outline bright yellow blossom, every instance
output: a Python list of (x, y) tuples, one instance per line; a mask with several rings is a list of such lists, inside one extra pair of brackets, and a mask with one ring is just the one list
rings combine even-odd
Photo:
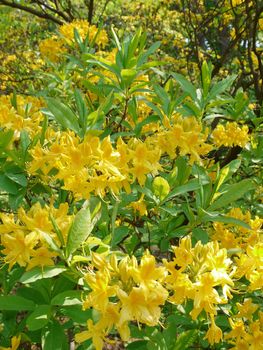
[(0, 347), (0, 350), (17, 350), (20, 344), (21, 340), (21, 335), (17, 336), (15, 336), (11, 338), (11, 347)]
[(221, 329), (215, 324), (214, 315), (212, 314), (210, 315), (211, 323), (210, 327), (206, 334), (205, 339), (207, 339), (209, 343), (209, 344), (214, 345), (215, 343), (219, 343), (223, 338), (223, 334)]
[(249, 130), (247, 125), (243, 125), (241, 128), (236, 122), (227, 122), (225, 126), (221, 124), (217, 125), (216, 129), (212, 132), (212, 136), (214, 144), (218, 147), (223, 146), (231, 147), (236, 146), (245, 147), (249, 140), (249, 136), (248, 132)]

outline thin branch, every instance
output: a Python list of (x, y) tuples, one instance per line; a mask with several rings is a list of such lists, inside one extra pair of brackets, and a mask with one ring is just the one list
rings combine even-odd
[(56, 8), (50, 6), (44, 2), (39, 0), (37, 0), (34, 2), (42, 6), (45, 8), (61, 17), (67, 22), (71, 20), (70, 16), (65, 12), (65, 13), (58, 8), (60, 7), (57, 7), (57, 2), (55, 1), (54, 3)]
[(58, 24), (58, 25), (62, 25), (64, 22), (60, 20), (54, 16), (50, 14), (41, 12), (31, 7), (30, 7), (13, 2), (10, 2), (6, 0), (0, 0), (0, 6), (3, 5), (13, 8), (22, 10), (23, 11), (30, 13), (40, 18), (46, 19)]

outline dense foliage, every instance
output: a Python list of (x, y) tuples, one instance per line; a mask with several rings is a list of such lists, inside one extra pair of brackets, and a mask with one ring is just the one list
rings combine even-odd
[[(0, 281), (0, 349), (84, 350), (89, 349), (143, 349), (156, 350), (213, 349), (260, 350), (263, 342), (262, 289), (263, 285), (262, 200), (262, 162), (263, 158), (262, 115), (262, 9), (258, 1), (106, 1), (99, 4), (93, 1), (12, 1), (0, 1), (2, 8), (0, 43), (2, 61), (0, 76), (0, 250), (1, 258)], [(8, 35), (15, 32), (17, 36), (9, 40)]]

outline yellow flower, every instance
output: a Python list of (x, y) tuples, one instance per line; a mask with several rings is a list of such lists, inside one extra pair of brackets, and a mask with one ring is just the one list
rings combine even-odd
[(10, 271), (16, 262), (21, 266), (25, 266), (29, 263), (30, 257), (33, 253), (33, 249), (37, 244), (39, 240), (39, 236), (36, 232), (32, 232), (26, 235), (22, 230), (18, 230), (12, 234), (3, 234), (1, 241), (4, 248), (1, 252), (5, 255), (4, 258), (5, 262), (9, 264), (9, 269)]
[(120, 319), (120, 325), (128, 321), (135, 321), (140, 322), (146, 324), (150, 326), (154, 326), (158, 323), (161, 313), (160, 307), (155, 300), (150, 300), (147, 289), (140, 287), (133, 287), (131, 292), (128, 294), (124, 291), (120, 289), (118, 292), (118, 296), (121, 302)]
[(52, 38), (48, 38), (41, 41), (39, 45), (39, 49), (41, 54), (44, 58), (46, 58), (52, 62), (57, 62), (62, 58), (64, 53), (68, 51), (66, 49), (63, 45), (63, 42), (56, 37), (54, 35)]
[(0, 350), (17, 350), (20, 344), (21, 339), (21, 335), (17, 336), (12, 337), (11, 342), (11, 347), (0, 347)]
[(31, 254), (31, 258), (26, 269), (27, 270), (29, 270), (36, 266), (42, 267), (43, 268), (45, 266), (50, 266), (54, 265), (54, 261), (52, 258), (56, 257), (58, 254), (54, 252), (49, 251), (47, 247), (42, 246), (42, 247), (39, 248), (34, 250), (33, 251)]
[(196, 288), (194, 299), (194, 307), (190, 314), (194, 321), (203, 309), (208, 313), (215, 315), (216, 313), (216, 304), (222, 303), (222, 300), (214, 287), (216, 284), (214, 279), (212, 275), (208, 272), (201, 275), (198, 281), (194, 284)]
[(144, 194), (142, 194), (139, 200), (131, 203), (130, 202), (129, 207), (132, 207), (135, 212), (138, 211), (140, 216), (147, 215), (147, 211), (146, 202), (142, 199), (144, 198)]
[(239, 320), (235, 322), (230, 318), (229, 321), (230, 325), (232, 329), (229, 333), (225, 335), (225, 339), (235, 338), (239, 338), (244, 337), (246, 333), (245, 328), (245, 326), (242, 320)]
[(75, 335), (75, 339), (77, 343), (81, 343), (89, 339), (92, 339), (93, 344), (96, 350), (101, 350), (103, 349), (105, 332), (104, 331), (99, 323), (93, 325), (93, 321), (89, 319), (87, 322), (87, 326), (88, 330), (78, 333)]
[(140, 265), (136, 268), (133, 269), (132, 276), (135, 282), (139, 284), (139, 283), (147, 285), (152, 283), (153, 281), (162, 280), (165, 278), (166, 274), (166, 269), (163, 267), (157, 267), (156, 264), (155, 257), (149, 253), (148, 249), (141, 259)]
[(209, 343), (209, 344), (214, 345), (215, 343), (219, 343), (223, 338), (223, 334), (221, 329), (215, 324), (214, 315), (212, 314), (210, 314), (211, 324), (209, 329), (206, 334), (205, 339), (207, 339)]
[(70, 23), (62, 25), (59, 29), (60, 34), (62, 35), (67, 43), (70, 44), (73, 42), (74, 38), (74, 30), (75, 28), (78, 32), (82, 40), (85, 40), (88, 35), (88, 37), (90, 42), (94, 39), (95, 39), (95, 43), (103, 47), (108, 43), (108, 39), (106, 31), (103, 28), (99, 31), (97, 27), (94, 25), (90, 25), (88, 21), (84, 20), (75, 20)]
[(249, 290), (254, 291), (252, 290), (263, 289), (263, 243), (258, 243), (253, 246), (248, 246), (245, 253), (241, 254), (238, 259), (236, 259), (237, 270), (235, 275), (239, 278), (245, 275), (246, 279), (250, 281)]
[(245, 300), (243, 304), (238, 303), (236, 304), (239, 311), (236, 317), (242, 318), (246, 318), (251, 319), (254, 313), (258, 308), (259, 306), (255, 304), (252, 303), (252, 299), (250, 298)]
[(110, 276), (107, 270), (102, 271), (98, 270), (95, 274), (91, 272), (92, 273), (87, 273), (84, 277), (89, 286), (92, 290), (88, 295), (86, 299), (83, 304), (83, 308), (86, 309), (90, 308), (91, 306), (104, 313), (109, 303), (109, 297), (116, 295), (116, 286), (110, 286)]
[(185, 268), (185, 267), (193, 262), (193, 256), (191, 243), (191, 239), (190, 237), (186, 237), (181, 239), (180, 244), (178, 247), (173, 247), (173, 251), (175, 256), (174, 261), (179, 267)]
[(249, 130), (247, 125), (243, 125), (241, 128), (236, 122), (227, 122), (225, 126), (221, 124), (217, 125), (216, 129), (212, 132), (212, 136), (214, 144), (218, 147), (223, 146), (231, 147), (236, 146), (245, 147), (249, 140), (249, 133), (248, 135)]

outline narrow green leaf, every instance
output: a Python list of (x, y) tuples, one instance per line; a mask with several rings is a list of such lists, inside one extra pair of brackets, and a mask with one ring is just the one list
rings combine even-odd
[(126, 237), (129, 233), (129, 228), (126, 226), (121, 226), (123, 227), (119, 227), (115, 228), (114, 236), (113, 237), (112, 242), (112, 246), (114, 247)]
[(211, 69), (211, 65), (208, 65), (206, 61), (204, 61), (202, 65), (201, 72), (202, 70), (202, 81), (203, 93), (204, 97), (206, 97), (208, 93), (211, 81), (211, 74), (212, 70)]
[(52, 223), (54, 229), (60, 242), (63, 248), (65, 245), (64, 238), (62, 233), (53, 216), (50, 213), (49, 217)]
[(187, 92), (195, 102), (196, 98), (197, 100), (196, 90), (195, 86), (184, 77), (183, 75), (175, 73), (171, 73), (171, 74), (180, 85), (184, 92)]
[(146, 62), (150, 55), (151, 55), (160, 47), (161, 43), (162, 42), (158, 41), (154, 43), (153, 43), (147, 51), (139, 55), (137, 63), (137, 67), (139, 67), (143, 65)]
[(228, 90), (231, 86), (236, 78), (236, 75), (232, 75), (214, 84), (210, 91), (208, 95), (208, 99), (209, 101), (215, 98), (221, 94), (227, 92)]
[(111, 29), (115, 43), (119, 51), (121, 51), (121, 45), (117, 35), (113, 27), (111, 27)]
[(212, 212), (202, 211), (206, 213), (207, 214), (202, 217), (202, 222), (210, 222), (208, 221), (217, 222), (222, 222), (226, 224), (230, 224), (240, 226), (246, 229), (250, 230), (251, 228), (248, 224), (241, 220), (229, 216), (223, 215), (217, 212)]
[(245, 179), (240, 182), (235, 184), (229, 185), (227, 190), (216, 200), (210, 205), (208, 209), (209, 211), (213, 211), (217, 209), (225, 207), (229, 204), (234, 202), (255, 187), (251, 180), (249, 179)]
[(37, 230), (44, 239), (52, 250), (56, 252), (57, 252), (60, 256), (62, 252), (61, 250), (56, 243), (49, 233), (45, 232), (41, 230)]
[[(179, 186), (175, 188), (164, 198), (163, 202), (164, 202), (172, 198), (173, 197), (184, 194), (191, 191), (194, 191), (200, 188), (200, 181), (197, 179), (192, 179), (194, 180), (190, 180), (187, 184)], [(204, 185), (209, 183), (208, 180), (205, 180), (201, 181), (201, 184)]]
[(75, 133), (79, 134), (80, 131), (77, 117), (70, 108), (63, 103), (53, 98), (48, 98), (47, 100), (47, 104), (49, 109), (58, 123), (65, 128), (67, 128), (74, 131)]

